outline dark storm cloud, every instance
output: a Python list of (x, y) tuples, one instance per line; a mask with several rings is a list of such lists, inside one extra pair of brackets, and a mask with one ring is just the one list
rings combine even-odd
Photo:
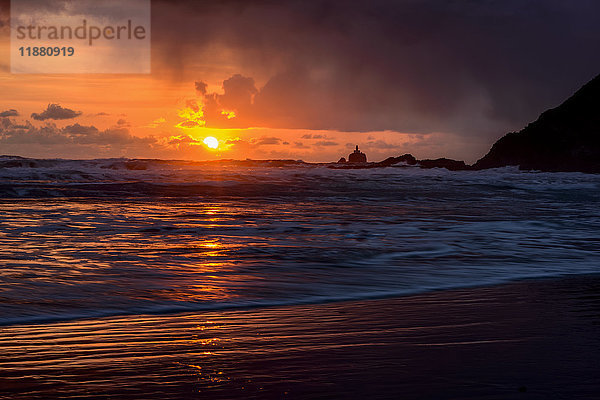
[(13, 109), (11, 109), (4, 111), (0, 112), (0, 117), (8, 117), (19, 116), (19, 114), (17, 110)]
[[(196, 82), (196, 91), (203, 96), (203, 111), (207, 126), (217, 126), (241, 128), (261, 125), (255, 122), (258, 115), (256, 108), (253, 103), (254, 98), (258, 91), (255, 85), (254, 79), (236, 74), (222, 82), (223, 93), (206, 93), (206, 84), (203, 82)], [(228, 112), (235, 111), (236, 118), (228, 118)]]
[[(546, 108), (558, 104), (580, 86), (600, 72), (600, 26), (597, 22), (600, 4), (591, 0), (572, 2), (554, 0), (458, 1), (439, 0), (301, 1), (157, 1), (153, 3), (153, 40), (159, 66), (161, 62), (173, 68), (186, 66), (186, 57), (210, 57), (212, 49), (224, 48), (234, 55), (243, 77), (233, 75), (229, 87), (223, 86), (224, 92), (208, 99), (208, 126), (254, 125), (287, 128), (332, 129), (351, 131), (390, 130), (424, 132), (456, 132), (466, 135), (481, 134), (495, 137), (505, 130), (518, 128)], [(218, 106), (238, 106), (237, 118), (227, 120), (218, 116)], [(266, 83), (256, 86), (252, 70), (268, 75)]]
[(80, 111), (76, 111), (66, 108), (61, 107), (59, 104), (48, 104), (47, 109), (40, 113), (32, 113), (31, 116), (34, 120), (43, 121), (51, 119), (54, 120), (59, 120), (72, 119), (78, 117), (83, 113)]

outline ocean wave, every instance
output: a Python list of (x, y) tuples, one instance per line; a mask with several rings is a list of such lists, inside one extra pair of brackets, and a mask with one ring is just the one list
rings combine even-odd
[(171, 312), (297, 304), (405, 295), (426, 291), (501, 283), (516, 279), (598, 273), (600, 234), (600, 176), (575, 173), (528, 173), (509, 168), (485, 171), (453, 171), (403, 168), (333, 170), (324, 166), (293, 162), (281, 164), (164, 162), (159, 160), (41, 160), (31, 168), (29, 159), (2, 157), (0, 162), (16, 162), (0, 169), (0, 324), (10, 324), (125, 314)]
[[(596, 176), (579, 173), (532, 173), (519, 171), (515, 166), (482, 171), (469, 171), (453, 172), (442, 169), (391, 168), (338, 170), (327, 168), (327, 164), (313, 164), (290, 160), (224, 160), (199, 162), (138, 159), (53, 160), (0, 156), (0, 198), (86, 197), (127, 196), (150, 196), (154, 195), (171, 197), (190, 196), (255, 196), (257, 190), (263, 193), (272, 193), (277, 196), (300, 192), (311, 194), (311, 187), (315, 186), (326, 194), (334, 190), (348, 191), (348, 181), (355, 180), (357, 189), (377, 190), (395, 182), (404, 186), (404, 182), (418, 184), (418, 179), (447, 185), (474, 187), (479, 185), (480, 189), (540, 191), (589, 189), (598, 189), (600, 184)], [(289, 185), (285, 191), (283, 185)]]

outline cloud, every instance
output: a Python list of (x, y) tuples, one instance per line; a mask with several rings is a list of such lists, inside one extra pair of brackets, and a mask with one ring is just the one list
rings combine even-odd
[(303, 139), (326, 139), (327, 137), (326, 135), (320, 134), (305, 134), (300, 137)]
[(203, 106), (193, 99), (186, 101), (186, 105), (183, 109), (179, 110), (178, 115), (185, 120), (181, 122), (176, 126), (183, 128), (193, 128), (203, 126), (205, 126)]
[(63, 133), (75, 136), (86, 135), (84, 136), (98, 134), (98, 131), (99, 132), (97, 128), (93, 126), (83, 126), (77, 123), (76, 124), (67, 126), (62, 129)]
[(156, 128), (160, 125), (166, 122), (166, 120), (164, 117), (161, 117), (157, 118), (147, 125), (147, 127), (152, 128)]
[(301, 142), (294, 142), (292, 147), (299, 149), (309, 149), (310, 147)]
[(132, 135), (127, 128), (111, 128), (102, 131), (93, 126), (88, 126), (77, 124), (69, 125), (62, 128), (58, 127), (54, 124), (48, 123), (40, 127), (35, 126), (30, 122), (16, 123), (6, 118), (1, 120), (0, 127), (0, 143), (11, 144), (34, 144), (57, 145), (61, 146), (70, 145), (89, 145), (112, 146), (117, 147), (122, 146), (157, 143), (157, 139), (152, 137), (137, 137)]
[(236, 139), (227, 139), (225, 142), (226, 145), (236, 145), (242, 143), (247, 143), (247, 142), (239, 138), (234, 138)]
[(8, 117), (19, 116), (19, 114), (17, 110), (13, 109), (11, 109), (4, 111), (0, 112), (0, 117)]
[(281, 138), (264, 136), (257, 138), (248, 138), (244, 139), (240, 138), (228, 139), (223, 142), (230, 150), (234, 150), (246, 152), (251, 150), (255, 150), (263, 146), (268, 146), (283, 144), (284, 142)]
[(76, 111), (66, 108), (61, 107), (59, 104), (48, 104), (47, 109), (40, 113), (32, 113), (31, 116), (34, 120), (43, 121), (51, 119), (54, 120), (59, 120), (72, 119), (78, 117), (83, 113), (80, 111)]
[(203, 96), (207, 93), (207, 83), (206, 83), (203, 81), (196, 81), (195, 84), (195, 86), (197, 93)]
[(200, 85), (200, 90), (198, 90), (198, 84), (204, 82), (196, 82), (196, 89), (202, 96), (201, 102), (198, 106), (202, 111), (202, 119), (206, 122), (206, 126), (240, 128), (245, 128), (253, 126), (262, 126), (256, 122), (256, 115), (253, 105), (254, 97), (258, 92), (253, 78), (244, 76), (240, 74), (235, 74), (222, 82), (223, 94), (206, 92), (206, 85)]
[[(398, 145), (397, 144), (389, 143), (385, 141), (380, 139), (378, 140), (372, 140), (372, 136), (371, 139), (367, 138), (369, 140), (366, 144), (367, 147), (374, 149), (380, 149), (384, 150), (389, 149), (397, 149)], [(354, 145), (350, 144), (349, 144), (351, 148)]]
[[(360, 132), (390, 130), (400, 132), (455, 132), (467, 138), (475, 136), (495, 137), (510, 129), (517, 129), (548, 107), (556, 105), (600, 71), (600, 52), (589, 51), (600, 47), (600, 28), (596, 17), (600, 12), (600, 2), (577, 2), (524, 0), (484, 1), (411, 0), (407, 1), (382, 0), (341, 2), (330, 0), (235, 1), (204, 3), (181, 1), (155, 1), (152, 9), (162, 17), (153, 22), (153, 43), (158, 67), (181, 68), (180, 76), (186, 77), (186, 67), (210, 57), (216, 65), (225, 65), (238, 91), (226, 86), (218, 93), (199, 93), (205, 100), (206, 125), (214, 127), (248, 127), (290, 128)], [(227, 119), (219, 113), (230, 106), (236, 112), (236, 118)]]
[(188, 135), (182, 135), (178, 136), (174, 136), (169, 138), (168, 144), (178, 146), (184, 144), (188, 144), (197, 145), (202, 144), (202, 142), (193, 138)]
[(282, 139), (275, 137), (262, 137), (262, 138), (250, 140), (250, 143), (257, 146), (268, 145), (277, 145), (281, 143)]
[(315, 142), (314, 145), (319, 146), (338, 146), (339, 144), (338, 142), (330, 141), (317, 141), (319, 142)]

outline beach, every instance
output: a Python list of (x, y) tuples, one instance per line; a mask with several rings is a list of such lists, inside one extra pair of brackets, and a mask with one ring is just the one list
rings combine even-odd
[(36, 1), (0, 0), (0, 37), (5, 45), (0, 62), (0, 319), (0, 400), (93, 399), (108, 400), (251, 399), (449, 400), (600, 399), (600, 51), (600, 1), (297, 1), (77, 0)]
[(597, 398), (600, 391), (599, 287), (600, 182), (597, 175), (573, 173), (529, 173), (513, 169), (456, 172), (408, 168), (334, 170), (321, 166), (286, 166), (195, 163), (138, 160), (132, 170), (124, 160), (27, 160), (10, 158), (0, 175), (0, 289), (0, 398), (5, 399), (425, 399), (550, 399)]
[(286, 398), (531, 399), (594, 398), (600, 393), (600, 295), (600, 276), (589, 275), (541, 280), (528, 280), (496, 286), (443, 291), (396, 298), (308, 305), (159, 315), (141, 315), (78, 320), (45, 324), (4, 326), (0, 330), (0, 398), (21, 399), (61, 398), (201, 399), (256, 398)]

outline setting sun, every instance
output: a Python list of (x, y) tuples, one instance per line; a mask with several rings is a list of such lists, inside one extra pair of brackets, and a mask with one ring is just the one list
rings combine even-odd
[(219, 145), (219, 142), (215, 137), (209, 136), (210, 137), (206, 137), (203, 141), (206, 145), (208, 147), (212, 149), (217, 149)]

